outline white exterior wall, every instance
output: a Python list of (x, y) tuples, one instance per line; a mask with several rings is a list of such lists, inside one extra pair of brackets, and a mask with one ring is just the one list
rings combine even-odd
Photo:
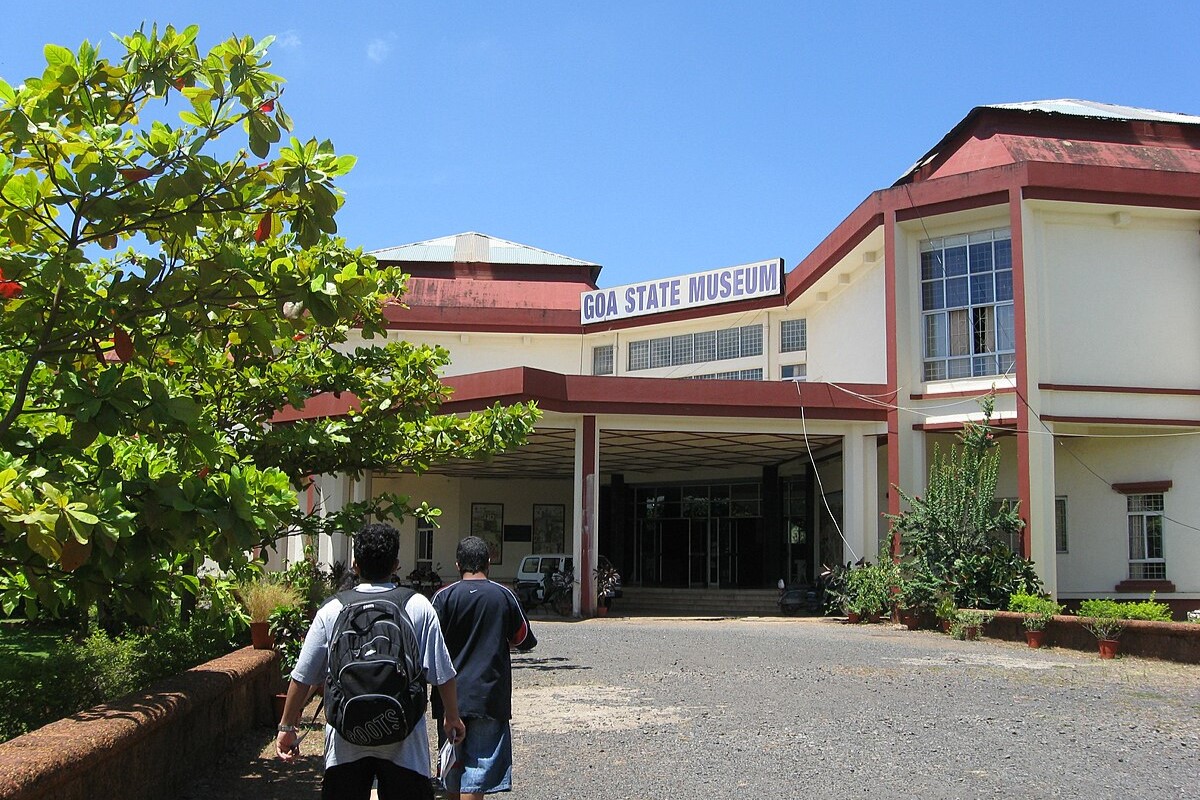
[[(850, 284), (839, 285), (840, 291), (827, 293), (830, 299), (809, 306), (809, 302), (797, 302), (795, 308), (806, 312), (809, 351), (808, 360), (808, 380), (818, 382), (887, 384), (887, 354), (885, 273), (881, 261), (877, 267), (862, 270)], [(806, 300), (814, 292), (808, 292), (800, 300)]]
[(1029, 254), (1045, 267), (1033, 273), (1043, 303), (1040, 312), (1044, 336), (1040, 341), (1042, 368), (1037, 381), (1044, 383), (1173, 388), (1200, 388), (1200, 235), (1200, 214), (1141, 210), (1121, 216), (1107, 207), (1092, 207), (1090, 214), (1058, 210), (1063, 204), (1038, 204), (1034, 219), (1042, 251)]
[[(568, 553), (571, 549), (570, 533), (573, 523), (572, 481), (568, 479), (531, 481), (460, 478), (435, 475), (376, 477), (374, 491), (393, 491), (426, 501), (442, 510), (434, 536), (434, 567), (446, 583), (458, 578), (454, 566), (457, 543), (470, 533), (472, 503), (498, 503), (504, 506), (503, 525), (532, 525), (532, 504), (562, 504), (566, 511), (564, 547)], [(513, 582), (521, 559), (531, 553), (531, 542), (513, 542), (505, 540), (503, 547), (502, 561), (492, 567), (491, 578), (503, 582)], [(408, 517), (399, 527), (401, 534), (400, 550), (401, 576), (414, 567), (416, 553), (416, 520)]]
[(1200, 527), (1200, 443), (1195, 436), (1134, 439), (1069, 438), (1057, 448), (1056, 479), (1058, 494), (1067, 498), (1068, 552), (1058, 554), (1060, 595), (1071, 597), (1107, 595), (1127, 576), (1128, 552), (1126, 496), (1110, 489), (1107, 484), (1171, 479), (1173, 487), (1165, 492), (1164, 549), (1167, 578), (1175, 583), (1177, 592), (1173, 597), (1200, 597), (1200, 532), (1186, 526)]

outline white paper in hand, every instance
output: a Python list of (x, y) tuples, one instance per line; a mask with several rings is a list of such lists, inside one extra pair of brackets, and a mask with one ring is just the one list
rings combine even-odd
[(456, 745), (447, 740), (440, 749), (439, 758), (439, 775), (444, 781), (446, 777), (451, 771), (459, 766), (461, 759), (460, 745)]

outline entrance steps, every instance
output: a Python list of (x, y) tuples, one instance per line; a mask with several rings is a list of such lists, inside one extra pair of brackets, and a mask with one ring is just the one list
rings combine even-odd
[(623, 590), (623, 596), (613, 602), (613, 613), (618, 615), (731, 617), (776, 615), (780, 612), (777, 603), (779, 592), (774, 589), (700, 589), (633, 587), (626, 586)]

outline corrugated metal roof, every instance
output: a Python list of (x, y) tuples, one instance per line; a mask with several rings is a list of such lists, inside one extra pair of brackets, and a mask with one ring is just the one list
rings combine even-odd
[(372, 255), (383, 261), (449, 263), (475, 263), (596, 267), (600, 265), (522, 244), (474, 232), (465, 233), (372, 251)]
[(1200, 116), (1190, 115), (1076, 99), (1055, 99), (1002, 104), (994, 104), (982, 106), (986, 108), (1005, 109), (1058, 114), (1094, 118), (1167, 122), (1183, 124), (1200, 124)]

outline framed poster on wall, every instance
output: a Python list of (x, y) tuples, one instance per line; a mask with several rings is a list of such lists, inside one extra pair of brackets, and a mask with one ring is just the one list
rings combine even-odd
[(483, 503), (472, 503), (471, 510), (471, 533), (488, 543), (492, 564), (497, 565), (502, 563), (503, 549), (503, 504)]
[(553, 553), (564, 552), (565, 542), (565, 506), (560, 504), (533, 504), (532, 553)]

